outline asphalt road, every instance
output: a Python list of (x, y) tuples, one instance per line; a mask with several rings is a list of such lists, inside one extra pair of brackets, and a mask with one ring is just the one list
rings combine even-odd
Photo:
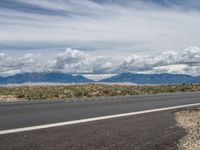
[(157, 95), (135, 96), (119, 97), (95, 98), (88, 101), (81, 101), (81, 99), (74, 99), (75, 102), (59, 101), (46, 101), (26, 102), (4, 103), (0, 103), (0, 130), (5, 130), (9, 129), (26, 127), (47, 124), (68, 121), (97, 117), (118, 114), (139, 111), (160, 108), (189, 104), (196, 103), (200, 103), (200, 93), (181, 93), (179, 94)]
[[(106, 150), (118, 150), (116, 149), (127, 150), (133, 149), (140, 150), (164, 150), (177, 149), (176, 142), (185, 135), (185, 131), (177, 126), (173, 116), (174, 111), (178, 111), (177, 109), (175, 110), (170, 110), (124, 117), (77, 124), (31, 131), (26, 132), (22, 132), (4, 135), (0, 135), (0, 150), (27, 150), (49, 150), (53, 149), (64, 150)], [(111, 115), (146, 110), (190, 104), (200, 103), (200, 93), (181, 93), (179, 94), (153, 95), (139, 96), (117, 97), (94, 98), (83, 102), (81, 99), (75, 99), (71, 102), (63, 101), (50, 101), (24, 102), (4, 103), (0, 103), (0, 130), (5, 130), (9, 129), (33, 126), (67, 121)]]

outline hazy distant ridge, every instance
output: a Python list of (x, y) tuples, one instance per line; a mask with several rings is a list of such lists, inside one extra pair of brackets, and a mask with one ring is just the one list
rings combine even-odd
[(84, 83), (93, 82), (93, 80), (91, 80), (79, 75), (73, 75), (69, 74), (59, 73), (49, 72), (51, 73), (31, 73), (17, 74), (12, 76), (6, 77), (0, 77), (0, 84), (12, 84), (29, 83), (27, 82), (34, 83), (38, 83), (42, 82), (51, 83)]
[[(98, 82), (119, 83), (128, 82), (138, 84), (171, 84), (196, 83), (200, 83), (200, 76), (181, 75), (179, 74), (166, 74), (168, 73), (160, 74), (139, 74), (127, 73), (123, 73), (98, 81)], [(76, 75), (68, 74), (57, 72), (50, 72), (46, 73), (29, 73), (17, 74), (12, 76), (4, 77), (0, 77), (0, 84), (12, 84), (31, 83), (92, 83), (96, 81), (94, 81), (85, 77), (82, 75)]]
[(129, 82), (139, 84), (175, 84), (192, 83), (200, 83), (200, 76), (195, 77), (193, 76), (188, 75), (172, 74), (165, 73), (163, 74), (137, 74), (127, 73), (123, 73), (106, 79), (104, 79), (99, 82)]

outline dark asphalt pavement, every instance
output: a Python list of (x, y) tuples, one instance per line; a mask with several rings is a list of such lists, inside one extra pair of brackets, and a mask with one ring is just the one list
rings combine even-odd
[(104, 116), (132, 112), (146, 110), (173, 106), (189, 104), (196, 103), (200, 103), (200, 93), (181, 93), (179, 94), (152, 95), (140, 96), (114, 97), (102, 98), (101, 99), (97, 98), (93, 98), (93, 100), (82, 102), (83, 101), (76, 101), (78, 99), (73, 99), (77, 102), (57, 101), (48, 101), (46, 102), (42, 101), (30, 102), (0, 103), (0, 130), (4, 130), (9, 129), (25, 127), (53, 123), (83, 119)]
[(164, 111), (125, 117), (98, 121), (78, 124), (67, 126), (58, 127), (39, 130), (24, 132), (17, 133), (4, 135), (0, 135), (0, 149), (3, 150), (177, 150), (177, 141), (181, 138), (186, 134), (184, 130), (178, 127), (175, 122), (173, 114), (175, 110)]
[[(55, 150), (129, 150), (173, 150), (177, 149), (176, 144), (178, 140), (185, 135), (185, 131), (177, 126), (173, 114), (177, 109), (171, 110), (137, 115), (126, 117), (83, 123), (66, 126), (45, 129), (25, 132), (16, 133), (4, 135), (0, 135), (0, 150)], [(200, 93), (182, 93), (178, 94), (153, 95), (139, 96), (116, 97), (98, 98), (93, 98), (84, 102), (74, 99), (77, 102), (57, 101), (18, 102), (10, 103), (0, 103), (0, 130), (32, 126), (67, 121), (96, 117), (138, 111), (160, 108), (196, 103), (200, 103)]]

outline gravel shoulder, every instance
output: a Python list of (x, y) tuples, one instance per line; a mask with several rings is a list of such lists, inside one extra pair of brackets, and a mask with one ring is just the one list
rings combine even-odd
[(179, 140), (178, 144), (178, 148), (181, 150), (199, 150), (200, 148), (200, 108), (197, 108), (193, 109), (185, 110), (175, 113), (175, 117), (177, 122), (179, 126), (185, 129), (187, 133), (183, 138)]

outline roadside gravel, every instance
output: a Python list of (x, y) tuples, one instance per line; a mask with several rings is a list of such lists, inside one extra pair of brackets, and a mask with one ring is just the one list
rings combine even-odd
[(196, 109), (189, 110), (185, 110), (178, 112), (175, 114), (176, 120), (178, 123), (178, 125), (186, 130), (187, 134), (185, 137), (180, 140), (179, 141), (178, 146), (180, 150), (200, 150), (200, 108), (194, 108)]

